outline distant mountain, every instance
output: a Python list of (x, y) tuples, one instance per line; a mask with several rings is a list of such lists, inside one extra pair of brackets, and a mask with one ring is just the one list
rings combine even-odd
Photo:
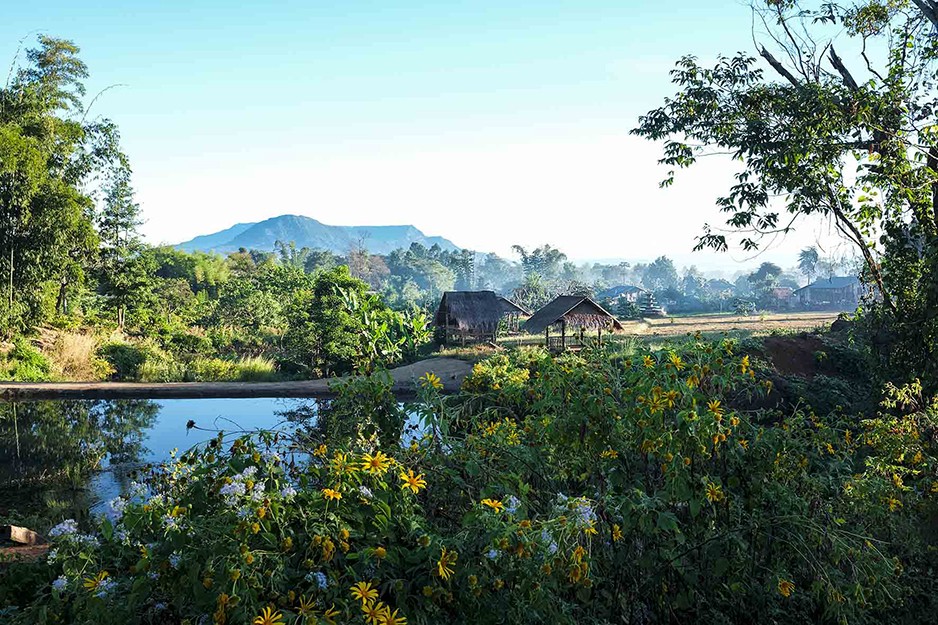
[(406, 248), (415, 242), (431, 248), (435, 243), (447, 251), (459, 250), (457, 246), (445, 238), (426, 235), (412, 225), (388, 226), (337, 226), (327, 225), (309, 217), (294, 215), (283, 215), (255, 223), (242, 223), (216, 233), (196, 237), (189, 241), (177, 244), (176, 248), (186, 251), (199, 251), (225, 253), (236, 251), (241, 248), (268, 251), (274, 250), (275, 241), (294, 242), (298, 248), (305, 247), (323, 249), (339, 254), (346, 253), (362, 239), (366, 248), (373, 254), (386, 254), (398, 248)]

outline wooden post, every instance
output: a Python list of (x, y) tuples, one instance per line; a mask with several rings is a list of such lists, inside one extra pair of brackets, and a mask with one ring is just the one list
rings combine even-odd
[(602, 329), (600, 325), (598, 328), (598, 346), (602, 347), (602, 332), (601, 334)]
[(566, 326), (566, 322), (562, 318), (561, 323), (561, 347), (565, 352), (566, 346), (565, 340), (566, 332), (565, 334)]
[(545, 348), (549, 349), (550, 346), (549, 341), (549, 330), (550, 326), (548, 324), (545, 329)]

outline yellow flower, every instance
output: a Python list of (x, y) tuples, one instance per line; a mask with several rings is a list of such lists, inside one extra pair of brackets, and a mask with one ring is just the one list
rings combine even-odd
[(902, 507), (902, 502), (894, 497), (889, 497), (886, 501), (890, 511), (894, 512)]
[(278, 611), (274, 612), (272, 607), (268, 606), (252, 621), (253, 625), (285, 625), (282, 614)]
[(384, 547), (380, 546), (374, 549), (374, 555), (379, 559), (383, 559), (386, 557), (387, 553), (386, 549)]
[(360, 581), (353, 585), (350, 590), (353, 597), (354, 598), (361, 601), (363, 605), (369, 603), (373, 600), (377, 599), (378, 595), (377, 591), (370, 582)]
[(618, 524), (613, 524), (612, 529), (612, 541), (617, 542), (623, 538), (623, 534), (621, 528)]
[(403, 615), (399, 615), (399, 612), (396, 608), (393, 612), (389, 612), (391, 611), (387, 609), (382, 620), (381, 625), (406, 625), (406, 619)]
[(390, 465), (390, 458), (378, 450), (374, 455), (366, 454), (363, 456), (362, 469), (367, 471), (373, 474), (380, 475), (384, 474), (388, 469)]
[(438, 390), (442, 389), (443, 385), (441, 380), (438, 376), (431, 372), (427, 372), (425, 375), (420, 378), (420, 384), (425, 388), (432, 388)]
[(437, 564), (437, 568), (435, 572), (438, 576), (445, 580), (449, 579), (454, 573), (454, 568), (458, 555), (456, 552), (449, 551), (444, 547), (441, 551), (441, 555)]
[(786, 579), (780, 578), (778, 582), (777, 588), (779, 593), (786, 598), (790, 596), (793, 592), (795, 588), (795, 584), (791, 581)]
[(336, 474), (340, 476), (347, 474), (348, 476), (353, 474), (358, 470), (355, 466), (349, 459), (348, 453), (339, 453), (334, 456), (331, 462), (332, 471)]
[(259, 523), (255, 522), (251, 524), (251, 527), (252, 533), (256, 534), (260, 532), (260, 527)]
[(313, 456), (320, 457), (325, 457), (328, 452), (328, 447), (324, 444), (320, 444), (314, 452)]
[(329, 488), (322, 489), (323, 498), (331, 500), (340, 500), (342, 497), (341, 493), (333, 489)]
[(643, 358), (643, 364), (645, 368), (652, 368), (655, 366), (655, 362), (653, 358), (649, 355), (645, 355)]
[(738, 441), (741, 447), (748, 450), (749, 441), (746, 439), (739, 439)]
[(329, 625), (335, 625), (335, 617), (341, 613), (336, 609), (333, 603), (330, 608), (324, 612), (324, 618)]
[(237, 581), (240, 577), (241, 573), (239, 569), (235, 569), (230, 572), (229, 576), (232, 581)]
[(244, 557), (245, 563), (249, 565), (253, 563), (255, 558), (254, 557), (252, 553), (248, 552), (249, 553), (246, 553)]
[(401, 487), (402, 490), (409, 489), (415, 494), (416, 494), (422, 489), (426, 487), (426, 482), (423, 478), (423, 474), (415, 475), (413, 469), (408, 469), (407, 473), (401, 472), (399, 476), (403, 483)]
[(282, 541), (281, 546), (282, 551), (287, 552), (291, 550), (293, 546), (293, 541), (292, 537), (288, 536)]
[(350, 536), (350, 533), (348, 529), (344, 528), (342, 528), (339, 533), (340, 539), (343, 540), (348, 540)]
[(706, 493), (706, 498), (712, 503), (721, 501), (725, 496), (722, 490), (722, 486), (711, 482), (707, 484)]
[(739, 369), (741, 373), (746, 373), (750, 366), (749, 355), (744, 355), (740, 362)]
[(670, 363), (677, 371), (681, 371), (685, 368), (685, 364), (680, 357), (676, 353), (671, 353), (669, 357)]
[(302, 595), (299, 600), (297, 612), (300, 616), (307, 618), (315, 616), (315, 610), (314, 608), (315, 604), (313, 600), (307, 600), (306, 596)]
[(584, 533), (588, 535), (594, 535), (599, 534), (595, 527), (595, 521), (590, 521), (584, 529)]
[(84, 578), (83, 586), (87, 589), (92, 592), (98, 589), (104, 581), (110, 574), (105, 570), (100, 572), (95, 577), (88, 577)]
[(718, 417), (722, 417), (724, 411), (719, 400), (712, 400), (708, 402), (708, 408), (711, 413)]
[(213, 586), (213, 579), (210, 577), (207, 577), (203, 578), (202, 583), (204, 588), (209, 589)]
[(606, 449), (599, 455), (603, 458), (607, 458), (614, 459), (618, 457), (618, 451), (611, 449)]
[(496, 512), (496, 513), (500, 513), (504, 508), (504, 504), (499, 500), (491, 499), (488, 498), (481, 500), (481, 504), (490, 508)]
[(169, 514), (173, 517), (178, 517), (184, 515), (186, 512), (186, 508), (176, 505)]
[(364, 615), (365, 620), (368, 625), (381, 625), (389, 608), (383, 603), (378, 601), (363, 603), (361, 608)]

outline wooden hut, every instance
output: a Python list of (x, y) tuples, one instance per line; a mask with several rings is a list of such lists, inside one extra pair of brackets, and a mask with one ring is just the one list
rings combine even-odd
[(529, 311), (492, 291), (448, 291), (443, 294), (434, 321), (442, 336), (442, 344), (449, 344), (454, 341), (464, 345), (468, 342), (496, 341), (499, 325), (503, 319), (507, 320), (508, 326), (518, 328), (521, 317), (527, 317), (531, 315)]
[[(617, 319), (589, 297), (578, 295), (559, 296), (536, 312), (524, 325), (524, 329), (531, 334), (544, 333), (546, 348), (557, 351), (574, 347), (581, 347), (584, 343), (584, 334), (586, 330), (597, 330), (597, 340), (601, 345), (603, 329), (612, 330), (623, 330)], [(559, 326), (559, 336), (550, 336), (551, 326)]]

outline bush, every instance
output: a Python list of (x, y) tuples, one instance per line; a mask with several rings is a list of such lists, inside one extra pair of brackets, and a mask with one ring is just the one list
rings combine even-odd
[[(920, 386), (891, 389), (879, 415), (860, 421), (795, 411), (785, 414), (734, 411), (728, 400), (767, 391), (733, 341), (692, 343), (614, 363), (601, 351), (558, 357), (493, 357), (473, 373), (473, 392), (445, 399), (434, 376), (421, 378), (415, 408), (425, 434), (405, 448), (387, 431), (358, 430), (338, 440), (304, 444), (303, 432), (217, 438), (169, 462), (104, 509), (105, 517), (84, 533), (69, 522), (50, 532), (55, 555), (46, 562), (18, 563), (0, 573), (0, 602), (16, 606), (7, 618), (14, 623), (86, 622), (90, 623), (263, 622), (331, 622), (407, 622), (413, 624), (476, 623), (746, 622), (932, 623), (936, 612), (936, 538), (927, 532), (938, 510), (938, 403), (924, 400)], [(352, 426), (387, 407), (387, 380), (366, 378), (339, 390)]]
[(138, 343), (113, 342), (102, 345), (97, 353), (110, 364), (114, 372), (112, 378), (119, 380), (132, 380), (144, 382), (168, 382), (184, 380), (186, 369), (184, 365), (174, 360), (173, 357), (150, 343)]
[(29, 343), (25, 338), (19, 337), (14, 340), (12, 350), (9, 351), (4, 360), (0, 360), (0, 375), (6, 380), (26, 382), (36, 382), (49, 381), (51, 377), (51, 366), (46, 357), (36, 348)]

